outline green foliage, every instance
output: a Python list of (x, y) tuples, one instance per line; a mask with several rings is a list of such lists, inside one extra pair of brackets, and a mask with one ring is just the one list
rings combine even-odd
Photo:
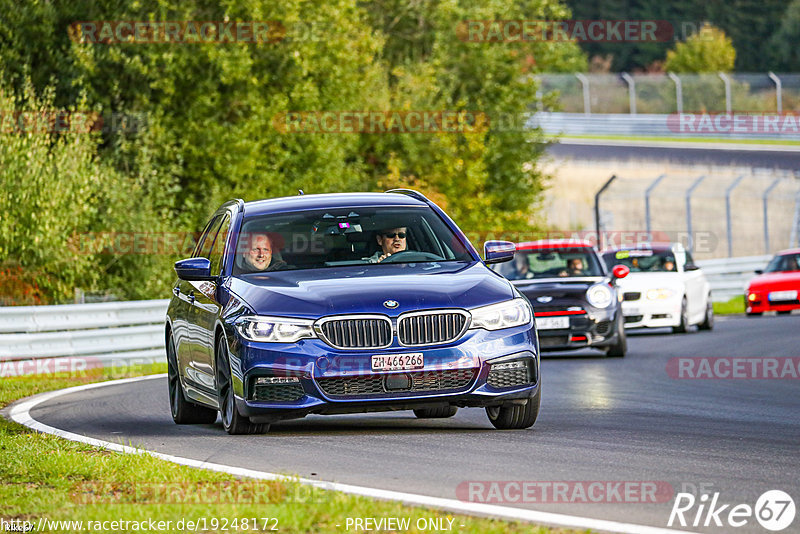
[(668, 51), (664, 69), (669, 72), (684, 73), (697, 73), (728, 72), (733, 69), (736, 56), (736, 51), (733, 46), (731, 39), (721, 30), (705, 24), (698, 33), (688, 38), (685, 42), (677, 44), (674, 50)]
[(769, 40), (769, 46), (772, 69), (779, 72), (795, 72), (800, 71), (800, 49), (797, 45), (800, 40), (800, 0), (792, 0), (789, 5), (779, 25)]
[[(63, 301), (75, 286), (135, 298), (164, 296), (173, 275), (169, 265), (177, 255), (129, 254), (114, 248), (78, 256), (62, 251), (66, 236), (91, 232), (196, 232), (220, 203), (235, 196), (249, 200), (295, 194), (298, 188), (310, 192), (377, 190), (399, 186), (420, 188), (449, 210), (465, 230), (526, 229), (545, 181), (535, 164), (544, 147), (542, 132), (523, 131), (524, 115), (536, 102), (536, 86), (528, 76), (533, 71), (584, 71), (587, 62), (575, 43), (471, 43), (458, 39), (458, 24), (471, 19), (552, 19), (570, 16), (559, 0), (527, 0), (517, 3), (440, 0), (432, 2), (329, 0), (325, 2), (220, 1), (104, 0), (89, 3), (0, 1), (8, 20), (0, 30), (0, 72), (14, 95), (24, 95), (28, 82), (39, 95), (49, 91), (45, 105), (61, 109), (89, 109), (104, 113), (143, 113), (148, 117), (145, 130), (131, 135), (114, 131), (80, 137), (9, 138), (5, 154), (13, 167), (2, 187), (11, 192), (20, 218), (7, 253), (10, 259), (55, 277), (50, 294)], [(475, 111), (488, 115), (494, 127), (474, 133), (362, 134), (284, 133), (275, 123), (286, 112), (361, 110)], [(287, 29), (283, 40), (267, 43), (93, 43), (70, 39), (69, 26), (76, 21), (278, 21)], [(55, 172), (46, 158), (66, 152), (70, 173)], [(46, 201), (30, 191), (39, 179), (58, 192)], [(36, 147), (36, 164), (25, 168), (27, 142)], [(41, 247), (31, 238), (51, 235), (53, 244)], [(513, 119), (511, 128), (497, 128), (499, 119)]]

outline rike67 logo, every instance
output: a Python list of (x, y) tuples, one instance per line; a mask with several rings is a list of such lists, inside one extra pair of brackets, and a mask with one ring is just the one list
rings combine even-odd
[(703, 493), (698, 499), (691, 493), (678, 493), (669, 517), (668, 526), (672, 527), (676, 519), (679, 526), (706, 527), (712, 526), (723, 527), (740, 527), (748, 525), (753, 516), (763, 528), (772, 531), (780, 531), (786, 529), (794, 521), (796, 510), (794, 501), (788, 494), (780, 490), (769, 490), (762, 494), (757, 500), (753, 508), (748, 504), (738, 504), (734, 506), (719, 502), (720, 492), (715, 492), (711, 497)]

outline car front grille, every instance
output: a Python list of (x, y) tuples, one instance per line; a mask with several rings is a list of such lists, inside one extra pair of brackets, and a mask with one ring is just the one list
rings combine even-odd
[(303, 397), (305, 393), (301, 385), (294, 383), (289, 384), (259, 384), (254, 386), (253, 391), (252, 399), (257, 401), (280, 402), (291, 402), (296, 401)]
[(535, 383), (536, 380), (531, 368), (531, 362), (527, 360), (525, 368), (505, 369), (490, 369), (487, 379), (487, 384), (498, 389), (523, 386)]
[(641, 297), (641, 293), (639, 292), (626, 292), (624, 293), (623, 294), (623, 300), (626, 301), (635, 301), (640, 299)]
[(629, 316), (624, 316), (625, 323), (634, 323), (639, 322), (643, 319), (643, 315), (633, 315)]
[(400, 343), (407, 346), (412, 346), (447, 343), (459, 339), (467, 325), (467, 315), (463, 312), (424, 312), (402, 315), (398, 323), (398, 334)]
[(374, 374), (365, 376), (353, 377), (319, 378), (318, 382), (321, 389), (328, 397), (343, 397), (369, 395), (380, 395), (388, 393), (405, 392), (424, 392), (458, 390), (466, 388), (475, 377), (476, 369), (469, 368), (440, 371), (426, 371), (403, 373), (409, 378), (407, 387), (387, 389), (386, 384), (386, 377), (393, 376), (389, 374)]
[(324, 341), (337, 348), (378, 348), (390, 346), (392, 342), (392, 326), (388, 317), (369, 317), (365, 316), (341, 319), (330, 319), (321, 323), (320, 328)]
[(558, 346), (563, 346), (568, 344), (568, 336), (563, 335), (559, 336), (539, 336), (539, 344), (541, 348), (544, 348)]

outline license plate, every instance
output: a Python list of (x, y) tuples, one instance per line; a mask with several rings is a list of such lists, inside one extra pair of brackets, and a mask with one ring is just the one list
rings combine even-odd
[(626, 316), (634, 316), (641, 315), (638, 308), (624, 307), (623, 308), (623, 314)]
[(373, 355), (371, 358), (372, 371), (408, 370), (413, 369), (419, 369), (424, 367), (423, 353), (409, 353), (407, 354), (385, 355)]
[(537, 317), (535, 320), (537, 329), (542, 330), (564, 329), (569, 328), (569, 317)]
[(770, 301), (791, 301), (797, 299), (798, 293), (796, 290), (789, 290), (787, 291), (778, 291), (770, 292), (768, 296)]

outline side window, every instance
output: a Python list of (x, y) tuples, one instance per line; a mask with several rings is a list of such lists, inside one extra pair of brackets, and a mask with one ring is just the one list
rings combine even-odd
[(209, 230), (206, 234), (200, 246), (200, 251), (197, 257), (209, 258), (215, 237), (223, 221), (223, 217), (220, 215), (214, 219), (214, 221)]
[(686, 254), (686, 264), (694, 264), (694, 261), (690, 252), (687, 249)]
[[(204, 229), (195, 247), (192, 257), (202, 257), (201, 251), (206, 240), (211, 230), (216, 226), (219, 221), (219, 217), (213, 217), (207, 224)], [(213, 234), (211, 239), (213, 242)]]
[(223, 219), (215, 240), (208, 257), (211, 263), (211, 275), (219, 275), (221, 271), (224, 249), (231, 223), (230, 216), (226, 214)]

